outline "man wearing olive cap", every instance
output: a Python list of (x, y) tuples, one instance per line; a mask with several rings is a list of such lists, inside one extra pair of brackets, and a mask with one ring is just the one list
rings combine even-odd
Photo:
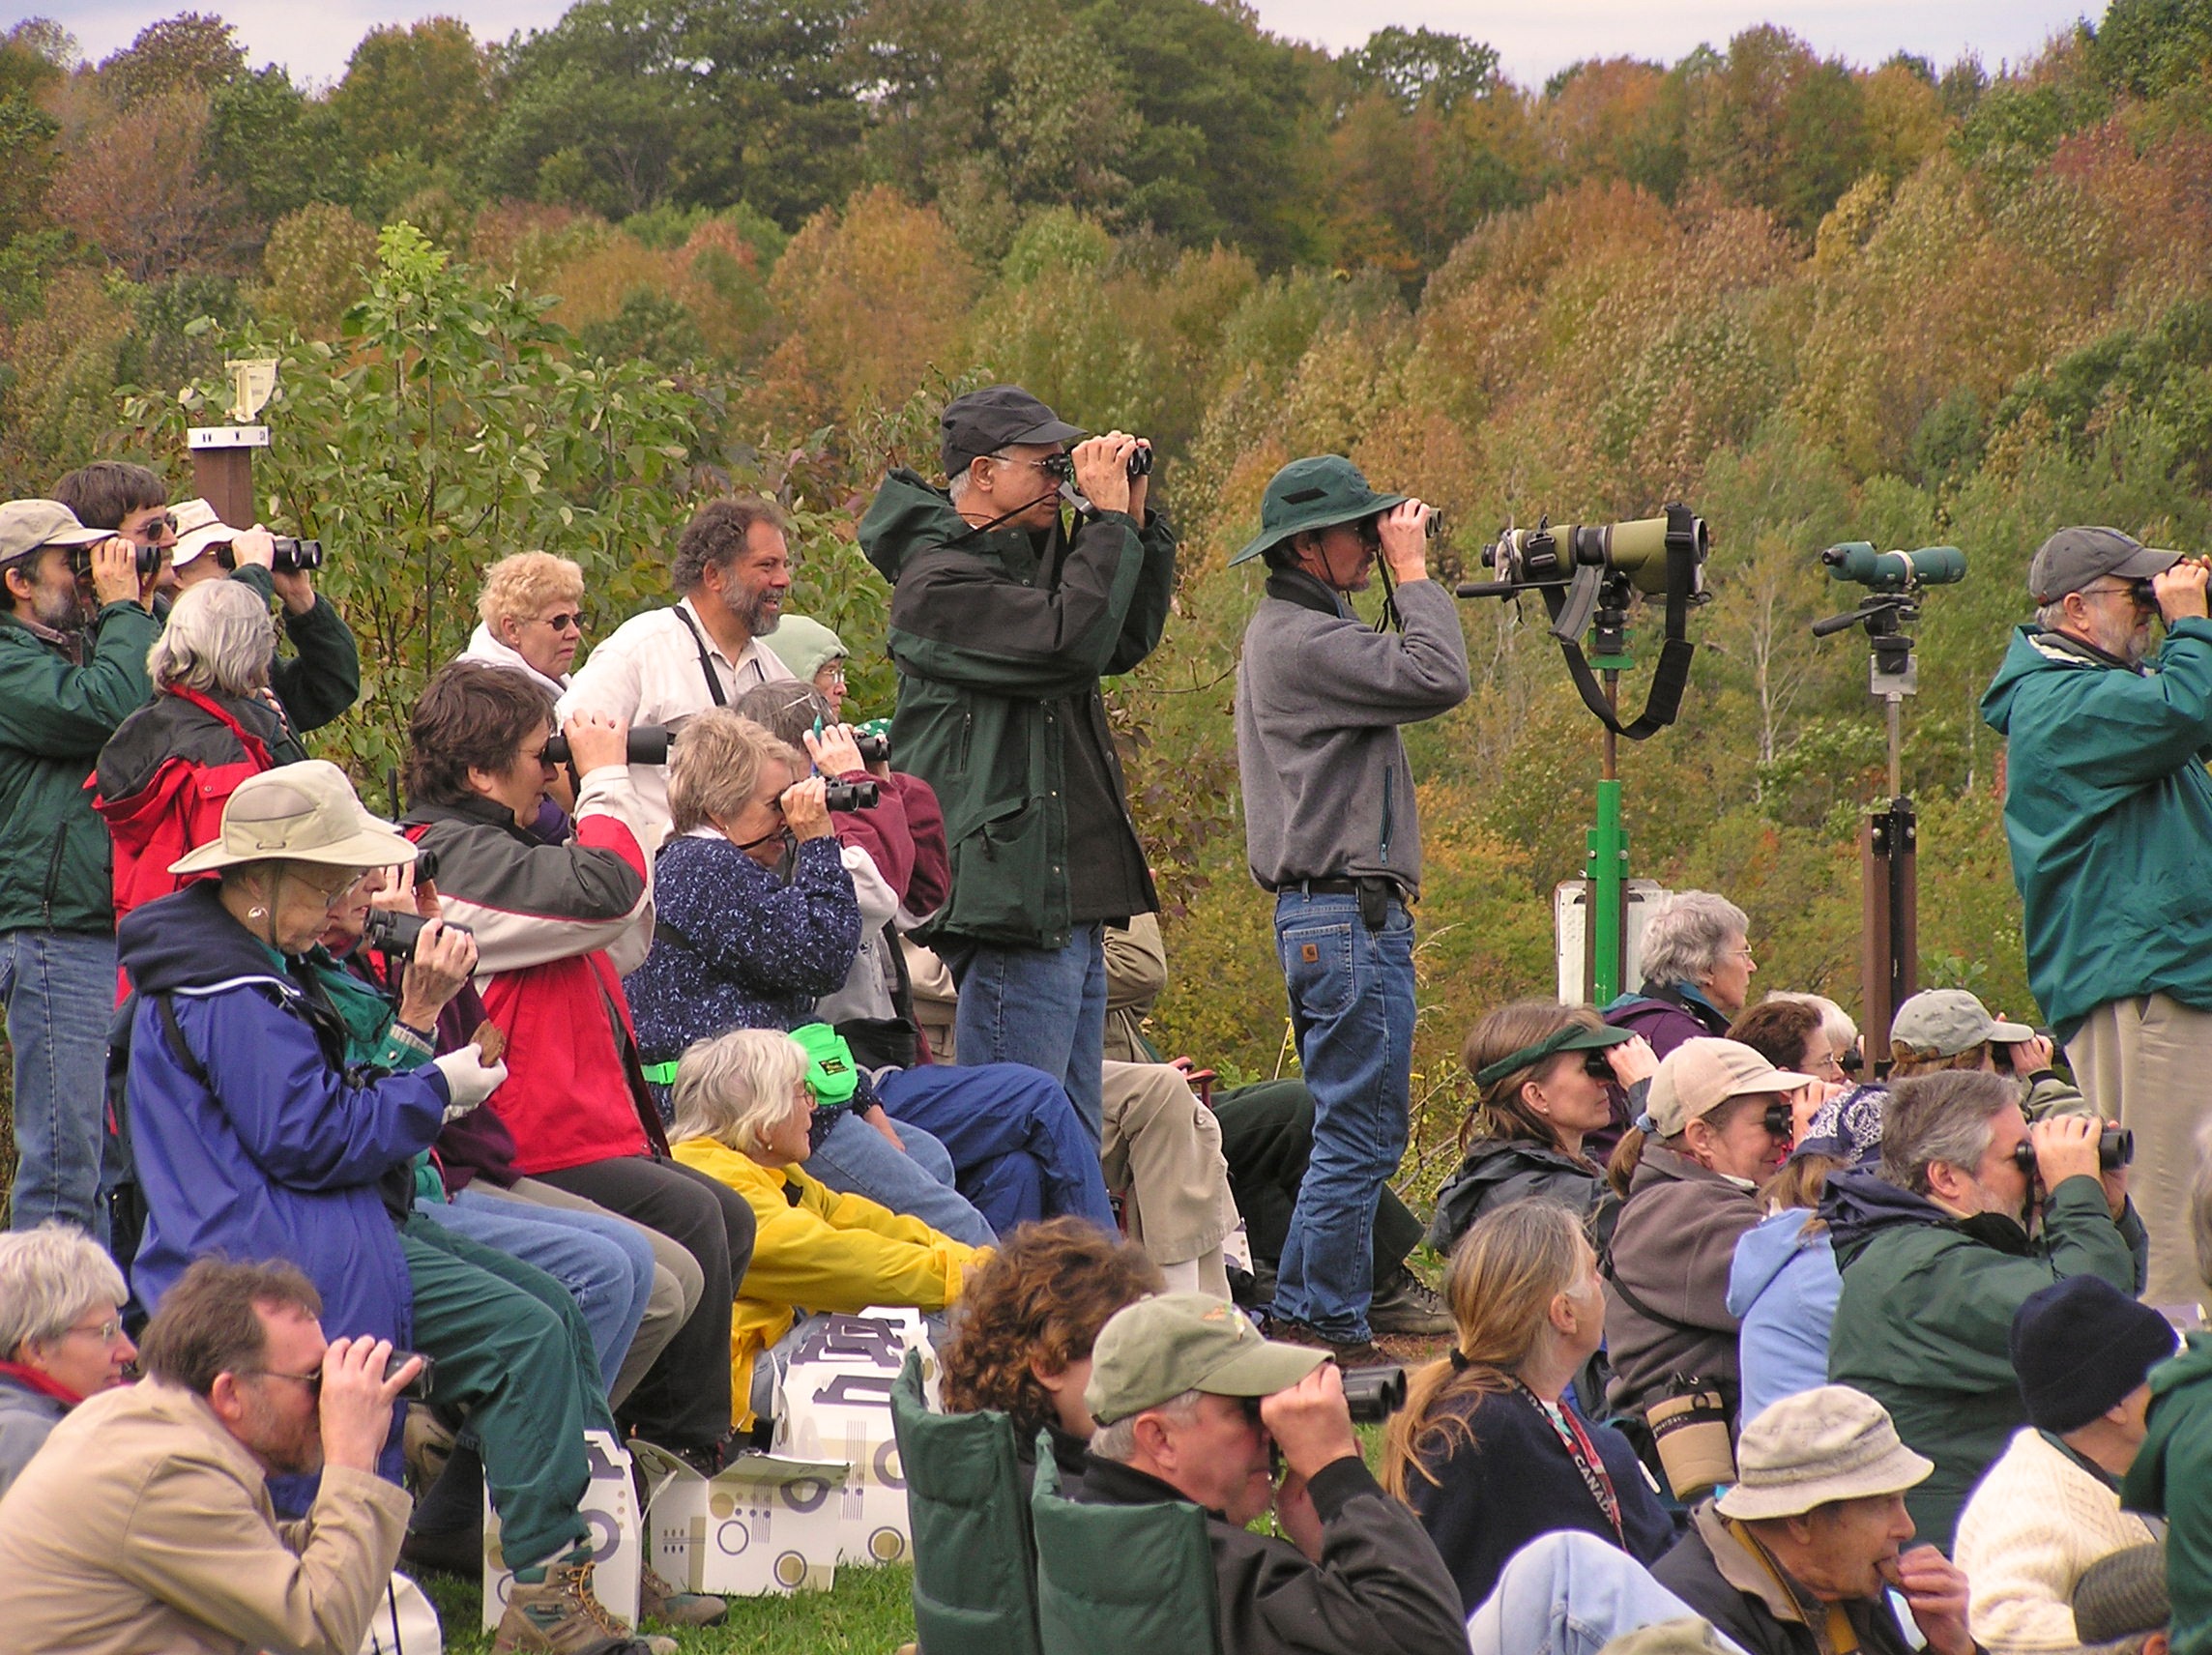
[[(2007, 739), (2005, 822), (2015, 879), (2022, 895), (2029, 985), (2053, 1026), (2093, 1112), (2133, 1128), (2139, 1147), (2134, 1193), (2153, 1244), (2146, 1298), (2156, 1304), (2193, 1304), (2199, 1295), (2186, 1198), (2197, 1130), (2212, 1113), (2212, 904), (2205, 901), (2212, 832), (2212, 631), (2204, 563), (2147, 547), (2114, 528), (2072, 527), (2054, 533), (2036, 554), (2027, 577), (2037, 621), (2019, 628), (1981, 707), (1986, 721)], [(2165, 644), (2151, 653), (2152, 618), (2165, 623)]]
[[(1417, 1517), (1385, 1495), (1361, 1459), (1337, 1369), (1321, 1350), (1265, 1340), (1236, 1307), (1204, 1294), (1170, 1293), (1140, 1300), (1111, 1317), (1095, 1340), (1085, 1401), (1097, 1424), (1083, 1483), (1071, 1496), (1088, 1504), (1139, 1505), (1184, 1499), (1205, 1508), (1218, 1590), (1221, 1655), (1463, 1655), (1468, 1646), (1456, 1586)], [(1272, 1507), (1286, 1541), (1255, 1533), (1244, 1526)], [(1279, 1490), (1273, 1482), (1273, 1454), (1278, 1449), (1286, 1470)]]
[(14, 1124), (18, 1156), (11, 1221), (21, 1230), (57, 1218), (105, 1238), (98, 1199), (107, 1025), (114, 1006), (116, 969), (110, 839), (83, 785), (106, 740), (154, 693), (146, 658), (161, 628), (151, 611), (157, 571), (140, 572), (131, 541), (81, 524), (67, 507), (46, 499), (0, 504), (0, 989), (14, 1059)]
[[(1266, 593), (1247, 627), (1234, 704), (1249, 863), (1257, 883), (1276, 896), (1275, 929), (1304, 1076), (1317, 1103), (1312, 1152), (1279, 1263), (1274, 1314), (1282, 1337), (1328, 1347), (1349, 1363), (1376, 1360), (1368, 1319), (1376, 1200), (1406, 1147), (1414, 993), (1409, 904), (1418, 893), (1421, 866), (1413, 781), (1398, 727), (1448, 711), (1470, 693), (1467, 650), (1452, 595), (1427, 576), (1427, 507), (1404, 494), (1375, 492), (1350, 459), (1327, 454), (1295, 461), (1278, 472), (1265, 492), (1260, 532), (1231, 562), (1266, 560)], [(1353, 612), (1346, 595), (1366, 589), (1379, 557), (1395, 582), (1396, 632), (1367, 627)]]
[[(862, 551), (892, 585), (888, 647), (900, 678), (890, 742), (899, 768), (928, 781), (942, 804), (953, 873), (951, 894), (917, 934), (948, 964), (958, 987), (956, 1053), (961, 1063), (1028, 1062), (1063, 1084), (1095, 1145), (1103, 1135), (1101, 1081), (1106, 996), (1103, 928), (1156, 910), (1157, 898), (1130, 815), (1098, 680), (1134, 669), (1159, 643), (1175, 583), (1175, 537), (1149, 503), (1149, 472), (1130, 474), (1147, 443), (1120, 431), (1090, 439), (1019, 386), (995, 385), (954, 398), (942, 413), (943, 491), (903, 466), (890, 472), (858, 530)], [(1081, 493), (1072, 534), (1062, 527), (1064, 485)]]

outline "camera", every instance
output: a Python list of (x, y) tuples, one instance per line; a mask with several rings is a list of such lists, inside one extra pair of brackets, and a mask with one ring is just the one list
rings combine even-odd
[(865, 732), (856, 731), (853, 737), (863, 762), (888, 763), (890, 751), (888, 736), (883, 732)]
[[(2106, 1128), (2100, 1135), (2098, 1148), (2100, 1167), (2109, 1171), (2132, 1165), (2135, 1154), (2135, 1143), (2132, 1129), (2122, 1128)], [(2031, 1176), (2036, 1173), (2038, 1165), (2036, 1150), (2032, 1142), (2024, 1140), (2014, 1148), (2014, 1161), (2019, 1170)]]
[(847, 781), (830, 779), (825, 782), (825, 805), (829, 810), (850, 812), (873, 807), (878, 803), (880, 784), (874, 780)]
[(1407, 1394), (1407, 1380), (1403, 1366), (1354, 1368), (1342, 1373), (1342, 1383), (1350, 1416), (1354, 1423), (1381, 1423), (1404, 1407)]
[(1930, 546), (1911, 551), (1877, 552), (1872, 542), (1854, 541), (1834, 544), (1819, 554), (1833, 579), (1858, 584), (1877, 593), (1903, 593), (1919, 586), (1954, 584), (1965, 578), (1966, 561), (1962, 551), (1953, 546)]
[(399, 1392), (400, 1401), (428, 1403), (435, 1359), (425, 1354), (409, 1350), (393, 1350), (389, 1357), (384, 1376), (387, 1382), (409, 1361), (419, 1357), (422, 1363), (420, 1371)]
[[(426, 921), (423, 915), (393, 910), (370, 909), (364, 925), (362, 944), (389, 955), (403, 956), (412, 959)], [(472, 927), (449, 920), (445, 929), (473, 936)], [(418, 872), (418, 879), (429, 877)]]
[[(664, 765), (667, 761), (672, 733), (664, 727), (650, 725), (632, 726), (627, 733), (627, 763), (634, 765)], [(558, 765), (568, 764), (571, 759), (569, 744), (564, 736), (556, 734), (546, 741), (542, 756), (545, 762)]]

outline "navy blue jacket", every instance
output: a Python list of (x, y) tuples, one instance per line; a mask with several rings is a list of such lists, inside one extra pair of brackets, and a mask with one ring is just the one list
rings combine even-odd
[[(451, 1094), (434, 1066), (393, 1076), (345, 1071), (343, 1026), (286, 973), (281, 960), (220, 907), (218, 884), (209, 880), (133, 911), (118, 930), (119, 955), (138, 991), (126, 1096), (148, 1219), (131, 1275), (135, 1292), (151, 1311), (192, 1260), (218, 1251), (240, 1260), (286, 1259), (308, 1274), (322, 1297), (324, 1333), (409, 1340), (411, 1286), (398, 1236), (379, 1182), (437, 1138)], [(169, 1042), (155, 999), (166, 991), (183, 1040), (213, 1085), (195, 1081)]]
[[(1474, 1438), (1454, 1437), (1447, 1449), (1416, 1442), (1418, 1467), (1408, 1469), (1408, 1496), (1460, 1589), (1463, 1610), (1470, 1612), (1491, 1594), (1506, 1562), (1527, 1544), (1549, 1531), (1583, 1530), (1617, 1545), (1613, 1528), (1550, 1423), (1523, 1396), (1496, 1392), (1464, 1394), (1444, 1399), (1437, 1409), (1469, 1419)], [(1619, 1499), (1629, 1553), (1649, 1566), (1675, 1542), (1675, 1529), (1624, 1436), (1609, 1427), (1585, 1423)]]

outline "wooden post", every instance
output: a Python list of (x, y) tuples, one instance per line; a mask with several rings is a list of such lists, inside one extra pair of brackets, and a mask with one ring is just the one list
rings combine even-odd
[(195, 486), (222, 522), (236, 529), (250, 528), (258, 519), (252, 474), (253, 450), (269, 446), (268, 427), (227, 425), (190, 428), (187, 434), (194, 471)]

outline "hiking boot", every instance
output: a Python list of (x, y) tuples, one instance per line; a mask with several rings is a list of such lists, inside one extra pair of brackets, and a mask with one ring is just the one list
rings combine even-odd
[(727, 1601), (716, 1595), (680, 1590), (649, 1565), (643, 1569), (640, 1593), (640, 1615), (671, 1624), (688, 1626), (710, 1626), (719, 1624), (727, 1614)]
[(1393, 1359), (1367, 1339), (1353, 1341), (1339, 1340), (1301, 1321), (1276, 1316), (1271, 1321), (1268, 1337), (1277, 1342), (1326, 1350), (1342, 1369), (1393, 1365)]
[(654, 1648), (656, 1641), (673, 1651), (673, 1640), (649, 1640), (632, 1636), (597, 1600), (592, 1590), (593, 1564), (587, 1560), (560, 1560), (546, 1565), (542, 1582), (526, 1583), (517, 1578), (510, 1586), (508, 1604), (492, 1640), (493, 1655), (661, 1655)]
[(1371, 1331), (1382, 1334), (1430, 1336), (1455, 1333), (1456, 1321), (1441, 1297), (1408, 1267), (1401, 1263), (1383, 1282), (1377, 1284), (1368, 1310)]

